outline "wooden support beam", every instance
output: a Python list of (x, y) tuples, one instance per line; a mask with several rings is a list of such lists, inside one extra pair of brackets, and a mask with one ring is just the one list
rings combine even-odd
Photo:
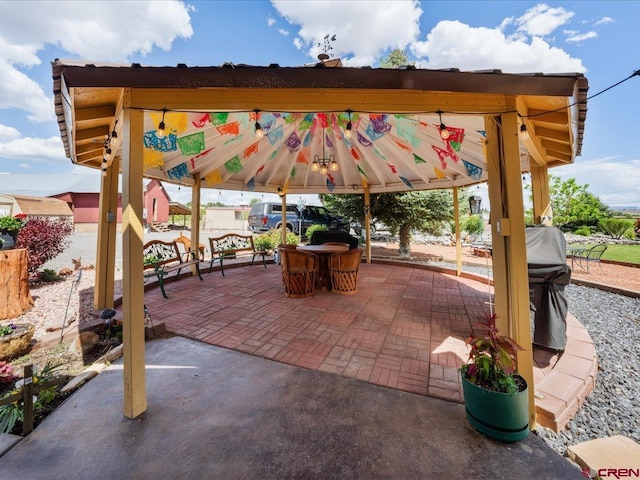
[(77, 130), (74, 139), (77, 143), (85, 140), (90, 140), (96, 138), (102, 137), (104, 141), (109, 133), (109, 126), (101, 126), (97, 127), (85, 129), (81, 129)]
[(371, 243), (371, 227), (370, 198), (370, 194), (368, 184), (364, 184), (364, 213), (365, 211), (364, 219), (366, 242), (367, 247), (366, 255), (367, 259), (367, 263), (371, 263), (371, 253), (372, 248)]
[(133, 419), (147, 410), (145, 362), (144, 306), (143, 263), (143, 131), (144, 112), (126, 107), (123, 117), (124, 122), (122, 150), (123, 154), (122, 203), (123, 293), (122, 297), (123, 327), (124, 416)]
[(570, 144), (570, 137), (567, 132), (560, 131), (540, 126), (535, 128), (535, 132), (538, 137), (548, 138), (549, 139), (554, 140), (568, 144)]
[(566, 111), (562, 111), (548, 112), (544, 110), (530, 109), (529, 108), (527, 120), (535, 122), (544, 122), (565, 125), (569, 125), (569, 116)]
[(543, 148), (560, 153), (562, 153), (570, 156), (572, 154), (572, 150), (569, 144), (543, 138), (541, 140), (541, 144)]
[(487, 118), (485, 124), (487, 135), (487, 153), (489, 168), (489, 192), (491, 207), (491, 218), (493, 253), (495, 310), (498, 316), (497, 324), (501, 331), (515, 340), (523, 349), (518, 355), (518, 372), (528, 383), (529, 401), (530, 429), (534, 428), (536, 423), (533, 370), (533, 358), (529, 309), (529, 291), (528, 272), (526, 260), (526, 247), (522, 185), (519, 157), (518, 134), (518, 122), (516, 113), (509, 113)]
[(460, 228), (459, 207), (458, 188), (453, 188), (454, 214), (455, 229), (456, 251), (456, 276), (461, 276), (462, 271), (461, 248)]
[(563, 153), (548, 149), (547, 150), (547, 155), (560, 161), (566, 163), (571, 163), (573, 160), (571, 156)]
[(83, 108), (76, 109), (74, 118), (76, 122), (89, 121), (94, 121), (100, 119), (112, 119), (115, 115), (115, 105), (105, 105), (101, 106), (98, 106)]
[(115, 281), (115, 260), (117, 227), (118, 189), (118, 182), (120, 158), (116, 156), (107, 168), (106, 175), (102, 176), (100, 191), (97, 249), (94, 296), (94, 306), (96, 310), (114, 307)]
[(531, 165), (531, 172), (532, 192), (533, 200), (533, 209), (534, 223), (538, 225), (542, 224), (542, 217), (546, 216), (551, 219), (553, 215), (551, 203), (550, 199), (549, 186), (548, 168)]

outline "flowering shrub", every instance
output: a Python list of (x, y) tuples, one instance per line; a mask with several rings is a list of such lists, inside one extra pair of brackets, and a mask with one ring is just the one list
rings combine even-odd
[(61, 218), (54, 220), (38, 217), (31, 217), (20, 231), (16, 244), (16, 248), (27, 248), (29, 256), (29, 266), (28, 270), (30, 277), (37, 278), (40, 267), (63, 252), (69, 245), (69, 237), (73, 231), (73, 227), (71, 223), (65, 219)]
[(5, 361), (0, 361), (0, 384), (6, 384), (11, 383), (17, 379), (17, 375), (14, 374), (13, 367)]
[(472, 383), (486, 389), (498, 392), (513, 394), (520, 390), (520, 386), (516, 380), (517, 356), (517, 350), (523, 350), (515, 341), (505, 335), (499, 335), (496, 323), (497, 314), (493, 314), (481, 322), (484, 332), (479, 335), (472, 334), (466, 342), (471, 348), (469, 356), (469, 362), (461, 367), (462, 375)]

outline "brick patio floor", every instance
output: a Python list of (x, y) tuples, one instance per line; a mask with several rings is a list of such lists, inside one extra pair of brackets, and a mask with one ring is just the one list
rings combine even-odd
[(297, 299), (285, 297), (280, 267), (271, 263), (267, 268), (257, 265), (225, 269), (226, 277), (216, 271), (204, 275), (203, 283), (196, 278), (185, 278), (167, 285), (168, 299), (163, 299), (158, 288), (145, 292), (145, 301), (155, 323), (165, 323), (167, 330), (176, 334), (280, 362), (310, 369), (333, 373), (383, 386), (459, 402), (462, 398), (458, 369), (467, 359), (467, 349), (464, 343), (470, 332), (470, 323), (482, 319), (489, 311), (489, 286), (483, 283), (428, 270), (381, 264), (362, 264), (360, 271), (357, 294), (340, 295), (318, 290), (313, 297)]

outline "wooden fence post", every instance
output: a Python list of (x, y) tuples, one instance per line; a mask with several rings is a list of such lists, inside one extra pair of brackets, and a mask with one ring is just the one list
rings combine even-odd
[(33, 405), (33, 365), (28, 365), (24, 367), (23, 403), (23, 435), (27, 435), (33, 431), (34, 414)]

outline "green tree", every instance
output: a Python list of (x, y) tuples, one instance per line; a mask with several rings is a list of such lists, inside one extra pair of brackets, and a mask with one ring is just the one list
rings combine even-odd
[[(412, 230), (435, 235), (440, 235), (444, 226), (453, 216), (452, 196), (450, 191), (434, 190), (413, 192), (375, 194), (371, 195), (371, 214), (372, 218), (384, 224), (392, 231), (397, 231), (399, 236), (399, 256), (406, 256), (410, 255), (410, 234)], [(330, 210), (346, 218), (363, 222), (364, 218), (364, 199), (362, 195), (339, 195), (323, 194), (319, 196), (323, 204)]]
[(380, 66), (383, 68), (396, 68), (400, 66), (409, 65), (415, 65), (415, 61), (409, 61), (407, 54), (403, 50), (396, 48), (390, 52), (388, 56), (384, 57), (380, 60)]
[(612, 217), (611, 211), (599, 198), (588, 191), (589, 184), (579, 185), (574, 178), (563, 181), (559, 176), (549, 175), (550, 184), (549, 187), (553, 213), (553, 219), (554, 225), (563, 230), (572, 230), (584, 225), (591, 226), (597, 226), (600, 219)]
[(249, 206), (251, 207), (257, 203), (261, 202), (260, 198), (256, 197), (253, 197), (249, 202)]

